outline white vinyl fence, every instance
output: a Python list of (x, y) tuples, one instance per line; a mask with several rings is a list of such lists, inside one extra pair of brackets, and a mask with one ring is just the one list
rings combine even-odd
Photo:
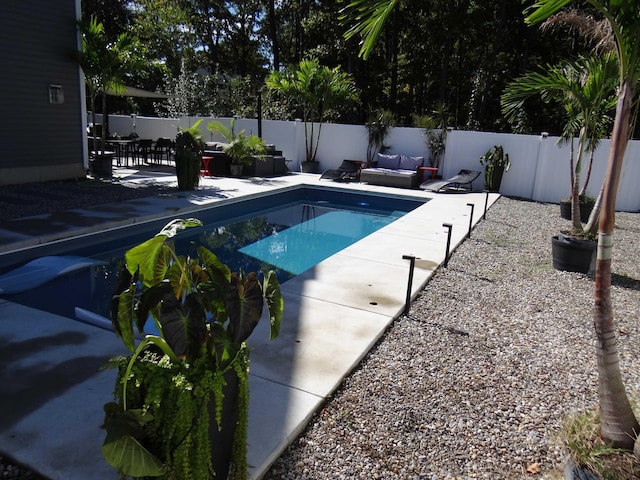
[[(447, 135), (445, 155), (440, 167), (440, 174), (445, 178), (455, 175), (460, 169), (481, 170), (480, 157), (495, 145), (502, 145), (510, 158), (511, 168), (505, 173), (502, 183), (501, 194), (543, 202), (556, 203), (570, 194), (569, 144), (558, 144), (558, 138), (545, 135), (522, 135), (499, 133), (450, 130)], [(336, 167), (345, 159), (365, 160), (367, 149), (367, 131), (363, 125), (323, 124), (316, 158), (319, 162), (321, 171)], [(198, 118), (190, 117), (170, 118), (138, 117), (110, 115), (109, 120), (111, 133), (128, 135), (134, 131), (142, 138), (156, 139), (160, 137), (174, 138), (179, 128), (189, 128)], [(301, 121), (282, 121), (262, 120), (262, 138), (269, 144), (275, 144), (277, 149), (282, 151), (290, 170), (298, 170), (300, 161), (305, 160), (305, 143), (304, 126)], [(631, 141), (627, 150), (618, 193), (616, 208), (620, 211), (640, 211), (640, 189), (635, 184), (640, 177), (640, 141)], [(393, 127), (386, 142), (390, 147), (390, 153), (429, 157), (424, 130), (417, 128)], [(596, 151), (588, 192), (593, 197), (597, 196), (605, 173), (610, 140), (603, 140)], [(258, 134), (258, 122), (254, 119), (236, 119), (236, 130), (244, 129), (248, 132)], [(216, 137), (207, 130), (207, 124), (214, 119), (228, 123), (230, 119), (204, 118), (200, 128), (206, 141), (223, 140)], [(483, 189), (483, 180), (481, 175), (474, 183), (474, 189), (479, 190)], [(585, 158), (582, 176), (583, 182), (587, 174), (588, 158)]]

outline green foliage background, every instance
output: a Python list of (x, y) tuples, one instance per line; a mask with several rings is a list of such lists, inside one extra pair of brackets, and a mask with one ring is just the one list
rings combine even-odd
[[(591, 47), (577, 34), (564, 29), (542, 32), (538, 28), (525, 25), (523, 11), (531, 2), (523, 0), (403, 0), (385, 25), (380, 42), (366, 61), (358, 57), (358, 39), (344, 39), (346, 28), (338, 18), (347, 1), (271, 0), (265, 2), (251, 1), (194, 0), (186, 3), (164, 0), (82, 0), (83, 15), (96, 15), (112, 39), (125, 30), (135, 35), (145, 47), (143, 68), (129, 74), (128, 81), (134, 86), (175, 95), (169, 102), (158, 102), (148, 99), (115, 99), (110, 104), (111, 113), (132, 113), (167, 116), (198, 115), (255, 117), (260, 93), (264, 119), (282, 119), (290, 117), (292, 107), (272, 98), (264, 88), (264, 79), (270, 71), (296, 64), (304, 58), (318, 58), (321, 64), (331, 68), (338, 66), (353, 77), (360, 94), (360, 106), (344, 108), (330, 120), (338, 122), (364, 124), (369, 113), (380, 108), (391, 110), (400, 125), (412, 125), (412, 118), (430, 113), (440, 104), (444, 104), (455, 128), (494, 131), (511, 131), (500, 110), (500, 97), (506, 84), (539, 64), (552, 64), (562, 59), (589, 51)], [(521, 132), (561, 134), (562, 112), (539, 101), (528, 104), (516, 128)]]

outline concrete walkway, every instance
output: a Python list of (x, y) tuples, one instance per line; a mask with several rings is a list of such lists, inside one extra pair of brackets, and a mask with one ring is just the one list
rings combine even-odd
[[(414, 297), (444, 260), (447, 235), (443, 223), (453, 224), (451, 249), (464, 240), (470, 225), (480, 221), (487, 197), (489, 206), (499, 197), (495, 194), (432, 194), (421, 191), (319, 181), (318, 175), (294, 174), (281, 177), (244, 179), (204, 178), (199, 191), (145, 199), (66, 212), (53, 222), (35, 218), (29, 230), (0, 229), (0, 267), (33, 255), (52, 255), (65, 239), (156, 219), (196, 216), (198, 210), (243, 197), (307, 185), (416, 197), (431, 201), (282, 285), (286, 309), (279, 338), (269, 343), (266, 322), (261, 323), (248, 341), (252, 349), (250, 381), (251, 394), (248, 451), (251, 478), (260, 479), (289, 443), (293, 441), (320, 406), (403, 311), (410, 264), (402, 255), (417, 256), (412, 292)], [(109, 331), (12, 303), (0, 298), (0, 338), (2, 357), (0, 396), (0, 452), (52, 479), (118, 479), (118, 475), (105, 462), (99, 450), (104, 439), (102, 405), (112, 399), (115, 372), (98, 370), (110, 356), (126, 353), (119, 340)], [(116, 173), (124, 183), (163, 182), (175, 185), (175, 176), (146, 176), (134, 170), (119, 169)], [(470, 205), (474, 205), (473, 219)]]

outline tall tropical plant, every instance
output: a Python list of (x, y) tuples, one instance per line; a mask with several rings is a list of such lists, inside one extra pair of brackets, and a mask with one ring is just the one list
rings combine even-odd
[(420, 127), (424, 129), (430, 154), (429, 160), (432, 167), (439, 168), (444, 155), (446, 146), (447, 128), (450, 117), (444, 102), (438, 102), (430, 115), (424, 115), (416, 118), (415, 123)]
[(205, 145), (202, 139), (202, 133), (199, 128), (199, 126), (203, 120), (199, 119), (190, 128), (180, 128), (175, 141), (175, 162), (178, 185), (179, 190), (187, 191), (196, 189), (199, 184), (201, 161)]
[[(279, 283), (273, 271), (266, 272), (261, 283), (256, 273), (234, 272), (206, 247), (197, 244), (190, 256), (176, 252), (175, 237), (182, 231), (203, 225), (197, 218), (171, 220), (156, 236), (126, 251), (124, 266), (111, 302), (111, 318), (115, 333), (131, 353), (126, 357), (120, 356), (112, 358), (110, 365), (118, 368), (114, 401), (105, 404), (105, 429), (107, 433), (102, 449), (105, 458), (122, 476), (140, 478), (160, 477), (175, 480), (226, 478), (230, 460), (224, 452), (228, 448), (232, 453), (230, 478), (243, 479), (247, 477), (246, 442), (249, 400), (248, 380), (249, 352), (245, 342), (262, 318), (263, 308), (267, 306), (271, 340), (279, 335), (284, 306)], [(135, 332), (143, 333), (148, 322), (153, 324), (157, 334), (149, 334), (137, 342)], [(230, 446), (217, 441), (225, 428), (233, 430)], [(225, 397), (235, 384), (238, 390), (228, 407), (236, 413), (225, 411)]]
[(367, 162), (373, 162), (377, 153), (383, 153), (391, 147), (384, 143), (392, 127), (395, 126), (395, 117), (391, 111), (383, 109), (378, 109), (370, 113), (365, 125), (368, 135), (367, 158)]
[[(615, 89), (617, 82), (617, 61), (611, 53), (600, 57), (583, 58), (556, 66), (549, 65), (539, 71), (528, 73), (508, 84), (501, 100), (503, 112), (509, 122), (517, 122), (525, 100), (537, 94), (547, 103), (558, 103), (565, 109), (567, 120), (561, 139), (571, 143), (570, 151), (572, 223), (573, 228), (578, 231), (582, 230), (580, 215), (580, 190), (583, 155), (588, 152), (592, 153), (605, 133), (612, 120), (608, 113), (616, 106)], [(578, 148), (574, 162), (573, 139), (578, 134)]]
[(81, 48), (78, 54), (78, 60), (85, 77), (86, 84), (90, 99), (92, 114), (92, 122), (95, 127), (96, 107), (97, 96), (102, 95), (103, 127), (101, 137), (101, 154), (104, 155), (106, 135), (106, 104), (107, 92), (112, 92), (116, 94), (123, 94), (127, 88), (124, 82), (127, 69), (135, 65), (135, 52), (137, 45), (133, 38), (126, 33), (119, 34), (115, 42), (109, 42), (103, 25), (94, 17), (81, 19), (78, 24), (81, 35)]
[[(621, 448), (632, 449), (640, 431), (640, 425), (630, 405), (621, 376), (611, 297), (611, 270), (616, 197), (625, 153), (631, 130), (632, 106), (640, 77), (640, 13), (636, 0), (584, 0), (593, 10), (606, 19), (610, 28), (618, 63), (619, 80), (616, 111), (603, 190), (601, 211), (598, 232), (598, 245), (595, 280), (595, 301), (594, 324), (596, 335), (596, 350), (599, 386), (600, 432), (603, 439)], [(539, 0), (526, 10), (526, 22), (537, 25), (575, 1), (570, 0)]]
[[(283, 71), (273, 71), (266, 77), (266, 84), (268, 88), (288, 98), (301, 110), (305, 133), (306, 161), (311, 162), (315, 161), (323, 122), (331, 111), (338, 108), (343, 109), (347, 106), (357, 101), (357, 91), (353, 80), (349, 74), (341, 71), (339, 67), (331, 68), (320, 65), (319, 60), (315, 58), (301, 60), (298, 65)], [(318, 123), (317, 131), (314, 122)]]

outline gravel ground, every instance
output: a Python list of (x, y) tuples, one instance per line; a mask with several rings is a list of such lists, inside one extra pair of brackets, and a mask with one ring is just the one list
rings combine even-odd
[[(287, 479), (501, 479), (556, 478), (567, 453), (556, 439), (562, 420), (573, 413), (596, 407), (597, 383), (592, 324), (594, 282), (589, 276), (555, 271), (551, 265), (550, 236), (570, 224), (559, 217), (558, 206), (501, 198), (471, 235), (454, 253), (447, 268), (441, 268), (412, 305), (409, 317), (400, 317), (315, 417), (305, 430), (267, 472), (266, 480)], [(637, 240), (640, 229), (639, 214), (619, 213), (616, 218), (612, 298), (618, 330), (623, 376), (630, 396), (640, 400), (640, 323), (636, 322), (639, 308), (640, 264), (637, 258)], [(116, 185), (104, 187), (99, 203), (153, 193)], [(0, 458), (1, 478), (40, 478)], [(3, 199), (6, 189), (0, 196), (1, 219), (9, 219)], [(537, 463), (538, 475), (527, 474), (526, 468)], [(54, 200), (38, 210), (57, 208)], [(61, 208), (72, 208), (68, 199)]]

